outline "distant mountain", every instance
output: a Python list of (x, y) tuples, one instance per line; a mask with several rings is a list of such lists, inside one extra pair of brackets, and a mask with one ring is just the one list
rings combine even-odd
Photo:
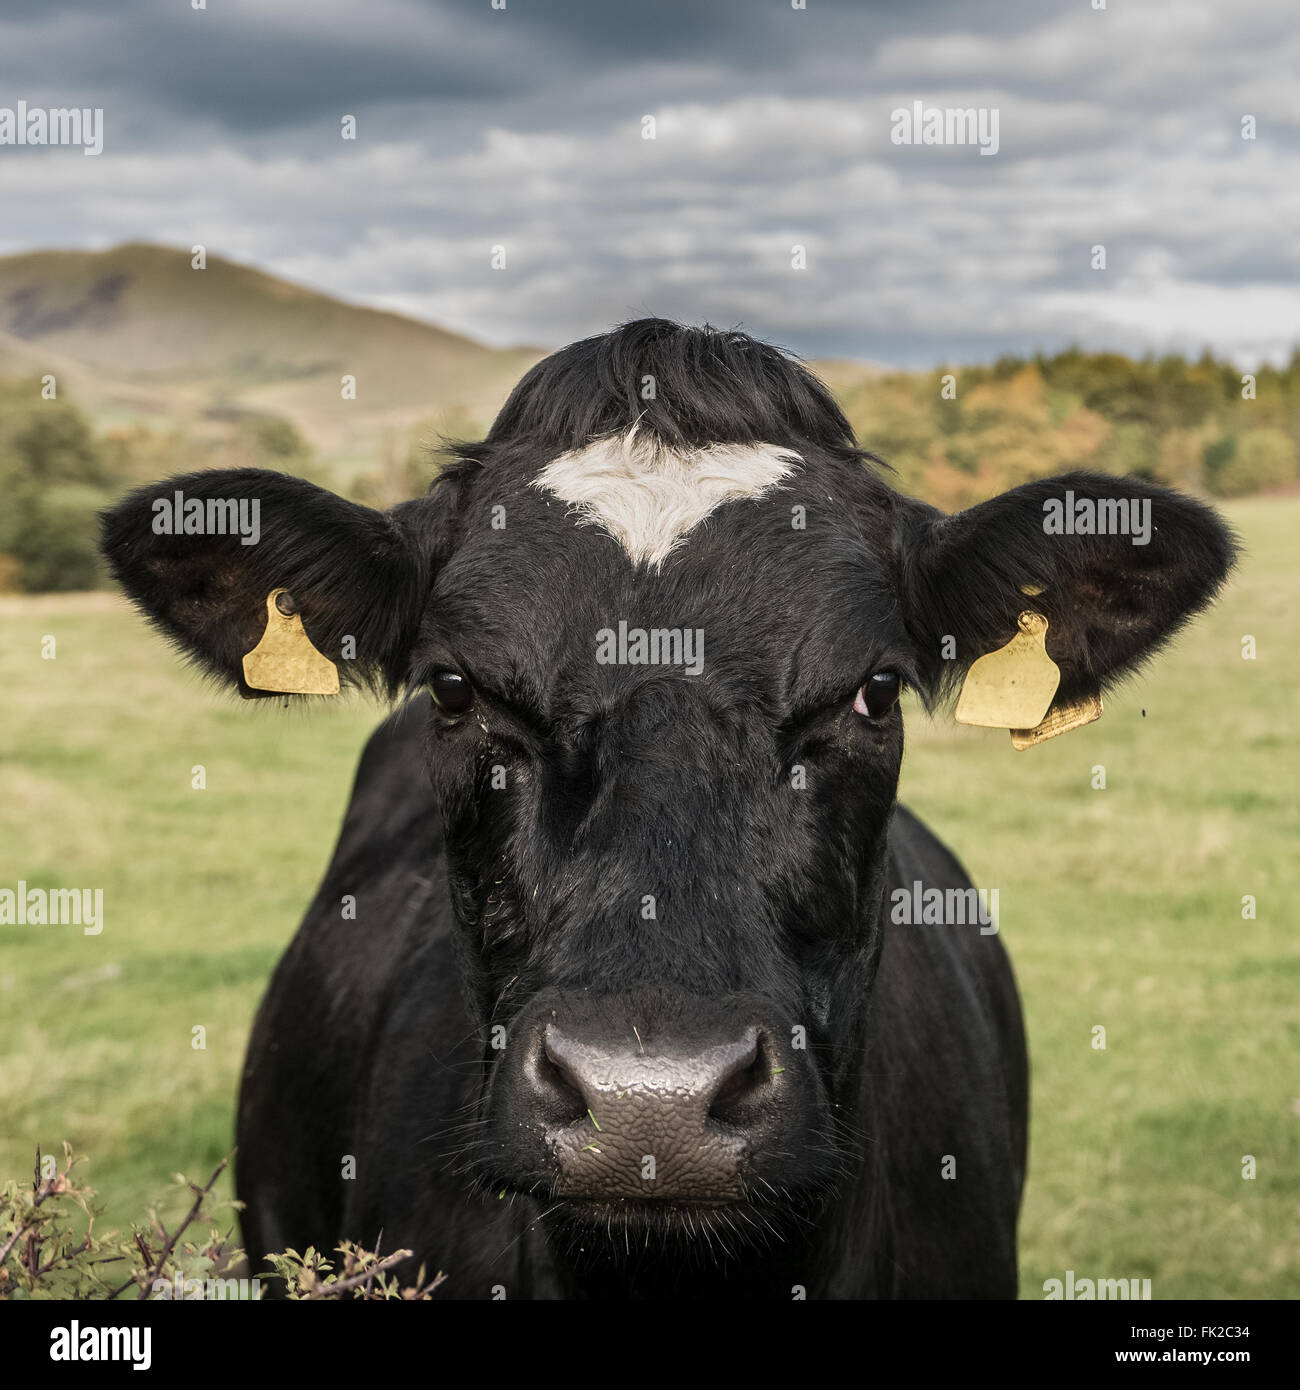
[[(288, 417), (325, 458), (357, 470), (373, 466), (385, 440), (423, 419), (434, 419), (455, 434), (486, 426), (519, 376), (544, 354), (536, 348), (498, 350), (419, 320), (351, 304), (209, 253), (204, 271), (192, 269), (189, 251), (131, 242), (105, 251), (40, 251), (0, 257), (0, 377), (55, 375), (61, 390), (105, 426), (141, 421), (202, 432), (251, 411)], [(878, 379), (887, 369), (872, 363), (827, 359), (809, 363), (841, 396)], [(356, 400), (342, 399), (341, 377), (356, 377)]]
[[(127, 244), (103, 252), (43, 251), (0, 257), (0, 376), (52, 372), (64, 378), (72, 396), (100, 417), (165, 415), (182, 422), (241, 409), (286, 415), (325, 453), (352, 452), (384, 425), (400, 426), (425, 416), (448, 412), (488, 420), (523, 371), (543, 354), (533, 349), (496, 350), (424, 322), (344, 302), (211, 254), (203, 271), (192, 269), (189, 252), (143, 244)], [(341, 399), (341, 377), (356, 377), (356, 400)]]

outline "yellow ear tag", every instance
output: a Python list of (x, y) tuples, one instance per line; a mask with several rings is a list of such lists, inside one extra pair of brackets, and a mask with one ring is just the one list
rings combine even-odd
[(340, 684), (336, 665), (317, 650), (306, 633), (292, 596), (282, 587), (271, 592), (266, 600), (267, 620), (265, 631), (255, 647), (242, 658), (243, 674), (247, 685), (254, 689), (281, 693), (330, 695), (339, 693)]
[(969, 669), (958, 702), (955, 719), (965, 724), (1026, 731), (1033, 730), (1044, 720), (1060, 682), (1060, 669), (1047, 653), (1044, 638), (1049, 624), (1043, 615), (1025, 610), (1018, 617), (1019, 630), (1004, 647), (978, 658)]
[(1103, 710), (1101, 694), (1089, 694), (1081, 697), (1071, 704), (1057, 706), (1034, 728), (1011, 729), (1011, 742), (1016, 751), (1023, 751), (1037, 744), (1092, 722), (1101, 717)]

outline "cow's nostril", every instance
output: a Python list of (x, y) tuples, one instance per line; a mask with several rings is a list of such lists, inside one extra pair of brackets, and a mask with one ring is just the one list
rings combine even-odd
[(658, 1036), (629, 1027), (630, 1036), (567, 1033), (553, 1021), (539, 1028), (527, 1060), (534, 1108), (528, 1123), (542, 1126), (558, 1168), (556, 1195), (606, 1201), (614, 1197), (642, 1201), (733, 1201), (744, 1195), (739, 1163), (752, 1144), (761, 1143), (779, 1087), (772, 1085), (774, 1047), (756, 1024), (723, 1036), (727, 1041)]
[(756, 1040), (752, 1052), (738, 1058), (720, 1084), (709, 1105), (708, 1116), (710, 1120), (733, 1125), (745, 1123), (754, 1105), (772, 1085), (775, 1063), (765, 1037), (760, 1034)]
[(553, 1056), (549, 1047), (544, 1043), (536, 1055), (533, 1070), (533, 1081), (535, 1089), (544, 1106), (548, 1119), (554, 1124), (568, 1124), (587, 1115), (588, 1103), (579, 1080), (566, 1064)]

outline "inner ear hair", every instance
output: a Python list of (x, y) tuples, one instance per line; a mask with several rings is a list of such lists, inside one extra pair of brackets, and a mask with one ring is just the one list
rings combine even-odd
[[(341, 682), (395, 693), (402, 683), (428, 585), (427, 567), (417, 540), (399, 519), (351, 502), (301, 479), (264, 470), (240, 469), (183, 475), (133, 492), (102, 516), (102, 547), (115, 577), (143, 613), (206, 673), (253, 699), (273, 694), (247, 685), (242, 659), (256, 647), (268, 627), (267, 598), (277, 589), (288, 589), (310, 644), (338, 669)], [(236, 501), (257, 509), (255, 539), (224, 531), (158, 528), (158, 502), (174, 498), (181, 510)]]
[[(1214, 510), (1183, 494), (1134, 479), (1079, 473), (1029, 483), (949, 517), (915, 502), (905, 510), (899, 555), (904, 599), (931, 705), (954, 695), (972, 662), (1010, 642), (1025, 610), (1047, 619), (1046, 650), (1062, 671), (1056, 704), (1098, 694), (1130, 674), (1213, 600), (1235, 561), (1238, 546), (1232, 532)], [(1132, 534), (1052, 533), (1043, 523), (1064, 505), (1130, 503), (1150, 522), (1144, 541)]]

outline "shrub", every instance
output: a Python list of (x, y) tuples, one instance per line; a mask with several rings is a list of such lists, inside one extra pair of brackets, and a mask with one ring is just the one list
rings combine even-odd
[[(153, 1207), (144, 1222), (134, 1223), (128, 1236), (95, 1234), (96, 1192), (72, 1176), (82, 1161), (65, 1142), (63, 1167), (37, 1150), (35, 1178), (29, 1186), (11, 1180), (0, 1191), (0, 1299), (115, 1299), (133, 1292), (136, 1298), (200, 1297), (219, 1280), (223, 1292), (246, 1266), (243, 1252), (232, 1241), (233, 1215), (224, 1233), (215, 1219), (218, 1212), (238, 1210), (239, 1202), (213, 1198), (213, 1189), (229, 1160), (224, 1158), (202, 1187), (176, 1174), (176, 1184), (191, 1195), (189, 1210), (170, 1231)], [(295, 1249), (266, 1256), (289, 1299), (426, 1300), (445, 1279), (441, 1272), (428, 1280), (422, 1266), (414, 1283), (403, 1287), (389, 1271), (412, 1254), (406, 1249), (383, 1255), (344, 1241), (331, 1259), (311, 1248), (300, 1255)]]
[(1210, 488), (1220, 496), (1238, 496), (1284, 485), (1296, 479), (1296, 450), (1287, 434), (1276, 427), (1247, 430), (1237, 439), (1235, 452), (1210, 474)]
[(41, 488), (25, 483), (13, 489), (10, 508), (0, 535), (0, 551), (10, 555), (18, 564), (18, 586), (28, 592), (84, 590), (97, 587), (105, 577), (98, 547), (98, 512), (113, 499), (109, 491), (83, 483), (67, 483)]

